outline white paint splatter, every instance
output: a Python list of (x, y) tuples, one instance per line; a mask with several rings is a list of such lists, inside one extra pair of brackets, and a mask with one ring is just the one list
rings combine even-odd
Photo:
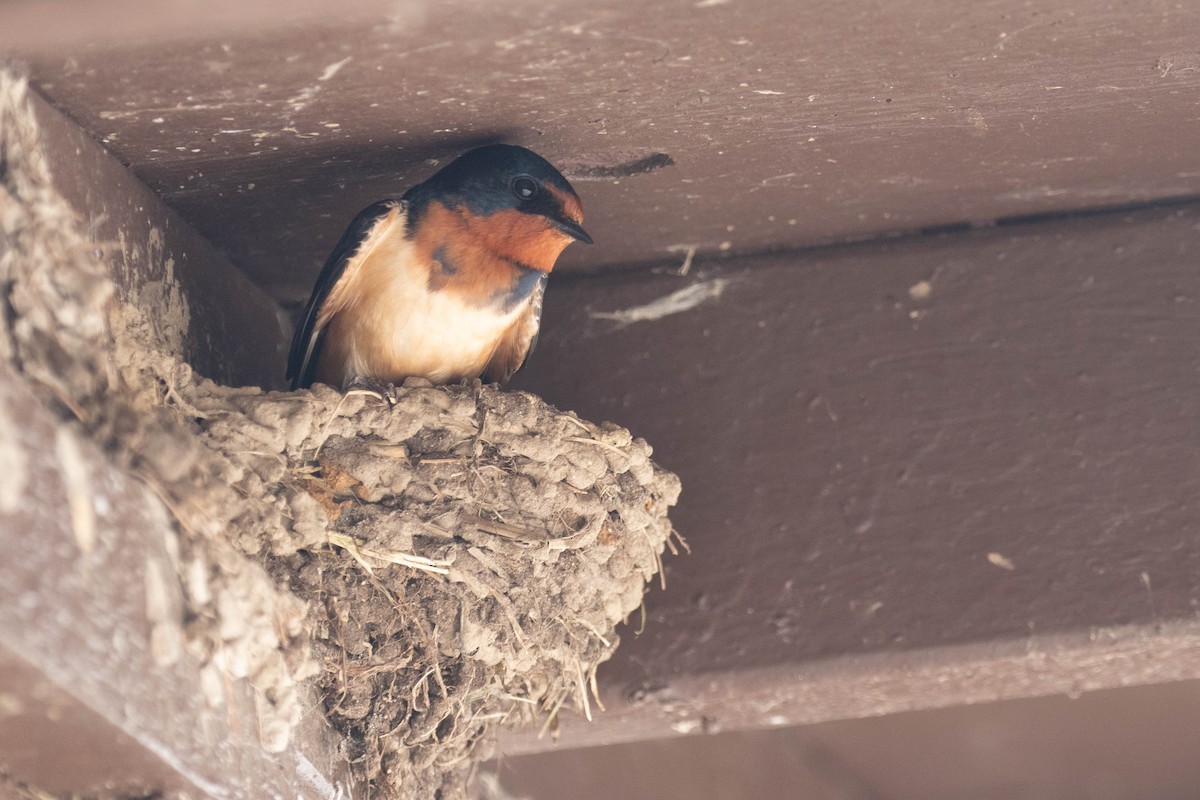
[(73, 531), (77, 545), (82, 553), (87, 554), (92, 552), (96, 543), (96, 518), (91, 499), (91, 479), (87, 465), (71, 430), (64, 428), (58, 430), (56, 437), (56, 451), (65, 487), (69, 512)]
[(348, 56), (342, 60), (331, 64), (327, 66), (321, 75), (318, 80), (323, 82), (331, 79), (348, 63), (352, 60), (353, 56)]
[(775, 183), (785, 182), (792, 178), (799, 177), (799, 173), (793, 172), (782, 174), (762, 179), (760, 183), (761, 186), (768, 186)]
[(335, 786), (325, 776), (307, 757), (297, 751), (294, 755), (297, 777), (318, 793), (320, 797), (329, 800), (340, 800), (346, 796), (341, 785)]
[(163, 668), (176, 663), (182, 654), (183, 648), (182, 632), (177, 622), (178, 613), (175, 609), (172, 590), (173, 581), (167, 578), (167, 569), (156, 558), (147, 557), (144, 575), (146, 618), (151, 623), (150, 640), (150, 651), (157, 665)]
[(0, 464), (5, 465), (0, 471), (0, 513), (14, 513), (20, 508), (27, 484), (27, 465), (25, 453), (17, 439), (17, 432), (13, 423), (6, 414), (0, 413)]
[(720, 297), (728, 284), (727, 279), (716, 279), (696, 283), (646, 304), (612, 312), (589, 312), (590, 318), (616, 321), (620, 328), (637, 322), (652, 321), (693, 309), (709, 301)]
[(672, 723), (671, 728), (677, 733), (683, 735), (694, 733), (700, 730), (702, 726), (702, 721), (697, 719), (685, 719)]
[(1009, 558), (997, 552), (989, 552), (986, 559), (993, 565), (1009, 571), (1015, 570), (1015, 565)]
[(924, 300), (929, 298), (932, 292), (932, 284), (926, 280), (922, 280), (908, 288), (908, 295), (914, 300)]
[(298, 112), (304, 109), (320, 91), (321, 87), (317, 86), (309, 86), (302, 89), (295, 95), (291, 97), (286, 101), (293, 112)]

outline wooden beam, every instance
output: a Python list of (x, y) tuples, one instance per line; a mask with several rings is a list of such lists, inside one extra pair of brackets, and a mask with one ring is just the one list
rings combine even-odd
[[(157, 15), (180, 14), (168, 31), (195, 25), (182, 41), (146, 33), (102, 48), (68, 44), (31, 58), (38, 86), (257, 281), (285, 300), (304, 300), (324, 259), (358, 209), (382, 197), (396, 195), (468, 146), (499, 138), (529, 146), (561, 165), (578, 184), (596, 247), (568, 249), (562, 268), (588, 271), (682, 263), (687, 253), (739, 256), (1016, 216), (1200, 195), (1193, 143), (1200, 138), (1194, 99), (1200, 89), (1200, 15), (1175, 0), (1152, 0), (1141, 6), (1067, 0), (1043, 8), (1018, 0), (950, 4), (913, 0), (795, 5), (791, 0), (668, 3), (648, 7), (638, 0), (550, 1), (411, 0), (356, 19), (340, 3), (283, 26), (274, 17), (231, 33), (214, 31), (206, 5), (154, 3)], [(138, 26), (147, 13), (140, 3), (109, 1), (104, 26)], [(258, 14), (256, 3), (234, 12), (222, 1), (216, 16)]]
[[(13, 0), (0, 5), (0, 48), (42, 53), (62, 52), (62, 48), (118, 44), (126, 46), (142, 43), (191, 38), (200, 35), (231, 36), (253, 31), (266, 31), (330, 16), (332, 7), (320, 0), (262, 0), (252, 3), (223, 0), (196, 3), (192, 0), (168, 0), (149, 4), (135, 0)], [(348, 0), (337, 5), (337, 13), (344, 21), (356, 21), (366, 15), (384, 13), (394, 4), (378, 0)]]
[[(673, 521), (692, 544), (692, 555), (667, 561), (667, 591), (648, 596), (645, 633), (625, 632), (616, 658), (600, 675), (607, 711), (594, 725), (567, 724), (563, 742), (575, 746), (695, 732), (763, 727), (1200, 677), (1200, 506), (1194, 500), (1200, 476), (1200, 340), (1199, 207), (1194, 205), (776, 256), (724, 266), (694, 265), (690, 275), (552, 280), (539, 349), (520, 384), (591, 419), (617, 419), (654, 444), (656, 461), (679, 473), (685, 488)], [(548, 743), (513, 738), (510, 752), (543, 748)]]
[(0, 483), (0, 633), (0, 760), (6, 776), (58, 795), (142, 796), (158, 792), (212, 798), (281, 796), (326, 800), (351, 796), (344, 765), (336, 751), (336, 738), (319, 714), (308, 715), (284, 754), (267, 753), (260, 744), (253, 690), (248, 680), (229, 677), (222, 689), (223, 703), (212, 705), (212, 691), (205, 691), (198, 662), (181, 648), (183, 602), (178, 557), (167, 545), (175, 537), (168, 514), (150, 490), (113, 466), (99, 450), (51, 415), (4, 365), (0, 369), (0, 447), (5, 458)]
[(39, 140), (54, 187), (78, 213), (108, 267), (122, 303), (162, 310), (149, 318), (160, 348), (191, 363), (202, 374), (224, 384), (282, 387), (285, 349), (291, 328), (278, 306), (101, 146), (32, 91), (28, 97), (39, 132)]

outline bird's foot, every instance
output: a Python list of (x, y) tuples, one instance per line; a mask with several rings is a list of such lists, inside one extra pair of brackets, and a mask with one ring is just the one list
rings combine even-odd
[(379, 379), (359, 376), (354, 378), (346, 387), (346, 395), (360, 394), (375, 398), (382, 404), (386, 404), (389, 408), (395, 406), (398, 401), (397, 388), (393, 383)]

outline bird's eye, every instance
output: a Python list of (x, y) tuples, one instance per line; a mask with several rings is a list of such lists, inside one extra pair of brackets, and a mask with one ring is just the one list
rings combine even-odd
[(521, 175), (514, 178), (511, 183), (511, 188), (514, 194), (519, 198), (523, 200), (527, 200), (532, 198), (537, 194), (540, 187), (536, 180), (531, 177), (525, 175)]

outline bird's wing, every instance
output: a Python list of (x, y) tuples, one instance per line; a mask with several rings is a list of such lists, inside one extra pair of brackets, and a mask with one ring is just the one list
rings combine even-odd
[(315, 285), (302, 319), (295, 331), (290, 350), (286, 376), (291, 379), (292, 390), (310, 385), (324, 329), (329, 320), (347, 301), (345, 287), (349, 283), (355, 268), (365, 259), (357, 257), (371, 251), (374, 241), (394, 212), (404, 213), (404, 201), (396, 199), (378, 201), (362, 210), (349, 225), (326, 262)]
[(544, 294), (547, 278), (546, 274), (542, 274), (533, 289), (526, 309), (517, 319), (504, 335), (484, 371), (483, 376), (484, 382), (493, 382), (504, 383), (522, 366), (534, 349), (538, 339)]

